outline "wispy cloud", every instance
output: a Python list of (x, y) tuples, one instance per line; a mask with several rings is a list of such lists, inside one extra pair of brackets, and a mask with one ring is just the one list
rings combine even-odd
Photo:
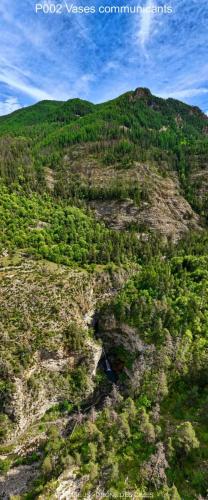
[[(80, 97), (96, 102), (113, 98), (126, 91), (139, 86), (149, 87), (153, 93), (167, 97), (171, 96), (198, 105), (204, 109), (208, 110), (208, 33), (207, 28), (208, 4), (207, 0), (169, 0), (145, 0), (139, 3), (148, 9), (141, 14), (103, 15), (98, 13), (86, 15), (73, 14), (69, 15), (36, 15), (34, 9), (35, 0), (19, 0), (15, 2), (0, 0), (1, 41), (0, 48), (0, 90), (2, 103), (11, 97), (26, 105), (44, 99), (66, 100), (72, 97)], [(153, 14), (150, 9), (169, 2), (173, 8), (173, 14)], [(94, 0), (97, 9), (101, 0)], [(82, 0), (76, 0), (76, 5), (81, 5)], [(114, 0), (108, 0), (110, 5)]]
[(17, 109), (21, 108), (21, 105), (17, 98), (13, 97), (9, 97), (4, 100), (5, 101), (0, 101), (0, 115), (6, 115), (12, 112), (17, 110)]
[(175, 99), (184, 99), (193, 97), (198, 96), (204, 94), (208, 94), (208, 88), (202, 88), (198, 87), (200, 88), (194, 88), (180, 89), (173, 91), (171, 90), (159, 93), (158, 95), (165, 98), (170, 97), (174, 98)]
[[(30, 0), (19, 0), (18, 4), (9, 6), (5, 0), (1, 0), (0, 10), (1, 32), (0, 59), (0, 90), (2, 85), (7, 88), (8, 95), (18, 95), (26, 105), (32, 102), (47, 99), (67, 100), (71, 97), (80, 96), (85, 96), (89, 91), (90, 86), (94, 80), (94, 74), (87, 68), (82, 68), (79, 57), (79, 46), (83, 49), (90, 41), (85, 19), (72, 16), (71, 20), (65, 16), (58, 17), (36, 15), (34, 9), (34, 2)], [(79, 40), (78, 49), (76, 44)]]
[(155, 16), (152, 14), (151, 9), (156, 6), (155, 1), (156, 0), (147, 0), (146, 4), (142, 13), (141, 14), (140, 27), (138, 33), (138, 38), (141, 45), (144, 49), (151, 35), (151, 28), (152, 28)]
[(43, 90), (33, 86), (33, 85), (28, 82), (27, 83), (22, 79), (17, 76), (14, 72), (4, 69), (5, 70), (0, 70), (0, 81), (6, 84), (12, 89), (19, 90), (20, 92), (25, 94), (31, 97), (36, 100), (53, 99), (51, 98), (55, 97), (48, 93)]

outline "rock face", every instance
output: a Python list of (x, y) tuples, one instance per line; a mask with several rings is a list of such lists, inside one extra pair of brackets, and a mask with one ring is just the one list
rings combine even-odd
[(144, 224), (157, 232), (162, 234), (166, 237), (172, 237), (175, 241), (190, 229), (197, 230), (200, 226), (199, 216), (196, 215), (190, 205), (180, 193), (180, 189), (177, 180), (172, 178), (160, 179), (155, 177), (155, 186), (151, 202), (140, 212), (139, 217), (140, 224)]
[[(9, 373), (12, 386), (4, 402), (4, 410), (12, 422), (13, 431), (7, 436), (8, 442), (15, 439), (25, 432), (30, 424), (38, 419), (53, 405), (64, 399), (73, 401), (85, 399), (92, 392), (94, 385), (93, 381), (102, 351), (102, 347), (89, 334), (88, 330), (95, 312), (97, 301), (112, 294), (116, 287), (120, 287), (123, 279), (121, 274), (114, 277), (104, 273), (91, 275), (83, 271), (68, 270), (55, 264), (43, 263), (37, 263), (29, 261), (27, 267), (21, 266), (0, 270), (1, 310), (7, 307), (7, 316), (1, 318), (2, 337), (1, 352), (1, 369)], [(81, 387), (72, 389), (70, 380), (77, 371), (84, 374), (85, 381)], [(81, 347), (74, 345), (74, 337), (79, 334)], [(19, 354), (18, 343), (21, 342), (22, 353)], [(11, 349), (7, 348), (10, 341)], [(22, 356), (26, 357), (23, 364)], [(17, 343), (12, 343), (14, 337)], [(72, 326), (74, 330), (70, 333)]]
[[(28, 260), (26, 266), (23, 262), (16, 266), (0, 267), (1, 311), (7, 306), (7, 316), (1, 315), (2, 340), (1, 347), (1, 371), (10, 372), (11, 388), (4, 402), (4, 411), (8, 419), (8, 431), (5, 435), (4, 443), (12, 447), (17, 455), (29, 455), (37, 450), (46, 440), (45, 432), (38, 433), (38, 423), (51, 407), (63, 400), (74, 402), (84, 401), (93, 393), (97, 368), (102, 354), (102, 344), (88, 333), (99, 302), (106, 301), (120, 288), (129, 275), (130, 271), (121, 270), (112, 273), (104, 272), (89, 273), (82, 271), (69, 269), (53, 264)], [(40, 473), (40, 464), (13, 467), (0, 478), (0, 498), (10, 500), (11, 495), (21, 495), (30, 489), (33, 482)], [(70, 469), (60, 476), (58, 487), (52, 499), (78, 499), (82, 481), (77, 479), (74, 470)], [(81, 348), (71, 345), (70, 336), (64, 332), (70, 332), (73, 325), (73, 336), (80, 331)], [(62, 433), (70, 418), (63, 419), (55, 422)], [(22, 356), (26, 356), (29, 348), (29, 355), (24, 362), (19, 361), (18, 345), (21, 341)], [(84, 377), (73, 383), (73, 376), (78, 373)], [(0, 457), (3, 461), (8, 459), (6, 452)], [(17, 344), (11, 343), (15, 337)]]
[(148, 88), (144, 88), (140, 87), (136, 89), (134, 93), (134, 97), (137, 98), (143, 98), (150, 97), (152, 96), (151, 92)]
[(67, 470), (60, 476), (58, 480), (59, 484), (53, 496), (53, 500), (75, 500), (79, 498), (79, 494), (81, 493), (81, 489), (85, 481), (85, 478), (77, 479), (76, 476), (76, 472), (77, 471), (72, 468)]
[[(94, 166), (94, 179), (95, 187), (99, 181), (101, 186), (105, 186), (108, 182), (109, 185), (114, 183), (118, 185), (122, 182), (127, 185), (132, 182), (140, 186), (141, 191), (148, 193), (147, 197), (138, 204), (133, 200), (129, 198), (122, 200), (97, 200), (89, 202), (89, 206), (99, 220), (104, 220), (107, 225), (114, 229), (119, 230), (127, 229), (132, 225), (138, 229), (138, 233), (144, 230), (151, 230), (163, 235), (165, 238), (169, 237), (176, 241), (185, 233), (190, 229), (196, 230), (200, 230), (200, 218), (193, 210), (188, 202), (182, 195), (177, 175), (162, 177), (157, 169), (153, 171), (146, 164), (136, 164), (124, 172), (119, 172), (110, 167), (106, 169), (99, 179), (99, 170), (98, 166)], [(80, 171), (84, 181), (87, 182), (87, 176), (80, 165)]]
[[(33, 421), (37, 420), (54, 404), (59, 403), (61, 395), (64, 397), (64, 391), (67, 398), (67, 390), (61, 390), (60, 383), (65, 372), (70, 373), (73, 369), (75, 360), (73, 356), (69, 356), (62, 350), (51, 352), (46, 360), (41, 360), (41, 353), (37, 351), (30, 362), (31, 367), (23, 372), (20, 377), (14, 377), (13, 382), (13, 392), (11, 400), (7, 405), (5, 409), (9, 415), (13, 418), (16, 424), (15, 437), (19, 436), (19, 434), (24, 432)], [(36, 380), (38, 385), (34, 386)]]
[(137, 332), (135, 328), (129, 326), (129, 325), (117, 322), (113, 313), (108, 310), (102, 314), (99, 320), (99, 325), (98, 323), (99, 331), (99, 337), (102, 338), (103, 343), (106, 348), (116, 346), (122, 345), (126, 350), (132, 353), (141, 353), (145, 351), (146, 347), (145, 345), (139, 337)]
[[(176, 241), (189, 230), (199, 230), (201, 223), (200, 218), (186, 199), (182, 190), (177, 172), (171, 171), (165, 161), (150, 164), (149, 162), (134, 162), (126, 169), (120, 169), (110, 165), (105, 167), (95, 159), (87, 156), (83, 159), (83, 149), (76, 148), (76, 157), (72, 160), (65, 156), (65, 168), (67, 168), (67, 182), (70, 184), (74, 176), (79, 175), (82, 185), (86, 186), (86, 190), (100, 190), (100, 195), (95, 199), (86, 202), (99, 221), (103, 221), (109, 226), (117, 230), (129, 229), (132, 225), (140, 232), (151, 230)], [(190, 178), (190, 182), (200, 196), (203, 189), (203, 177), (206, 186), (207, 171), (204, 167), (203, 158), (199, 158), (198, 164), (202, 165), (203, 170), (199, 174), (199, 165), (193, 170), (193, 183)], [(123, 185), (131, 193), (120, 196), (112, 196), (105, 198), (104, 194), (107, 189), (111, 192)], [(137, 187), (141, 193), (140, 200), (136, 200), (131, 194), (132, 187)], [(199, 185), (199, 189), (194, 183), (195, 176), (198, 176), (196, 180)]]
[(38, 475), (38, 464), (21, 466), (12, 469), (8, 472), (6, 477), (0, 477), (0, 498), (3, 500), (8, 500), (15, 495), (21, 495), (27, 492), (28, 488)]
[[(146, 372), (150, 370), (155, 361), (155, 346), (146, 344), (140, 337), (138, 331), (134, 328), (125, 323), (118, 322), (113, 314), (108, 308), (101, 314), (98, 327), (98, 334), (102, 341), (105, 351), (108, 355), (111, 361), (112, 366), (115, 372), (119, 372), (124, 371), (132, 391), (137, 391), (141, 386), (143, 377)], [(119, 354), (121, 350), (132, 357), (132, 364), (131, 368), (127, 368), (123, 359), (121, 359)]]

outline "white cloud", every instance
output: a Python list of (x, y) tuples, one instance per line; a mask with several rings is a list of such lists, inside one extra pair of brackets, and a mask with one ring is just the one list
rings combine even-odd
[(171, 90), (164, 92), (158, 93), (159, 96), (166, 98), (171, 97), (177, 99), (183, 99), (198, 96), (204, 94), (202, 95), (208, 94), (208, 88), (203, 88), (205, 87), (201, 88), (191, 88), (183, 89)]
[(0, 116), (9, 114), (10, 113), (20, 108), (21, 108), (21, 104), (19, 102), (17, 98), (13, 97), (9, 97), (3, 101), (0, 101)]
[(117, 16), (96, 17), (92, 16), (54, 16), (34, 15), (34, 0), (21, 0), (11, 2), (8, 9), (8, 0), (0, 0), (1, 43), (0, 48), (0, 88), (4, 101), (6, 95), (14, 94), (22, 103), (27, 104), (44, 99), (66, 100), (72, 97), (80, 97), (97, 102), (113, 98), (120, 94), (138, 86), (145, 86), (150, 88), (154, 94), (164, 97), (173, 97), (195, 103), (207, 111), (207, 78), (208, 70), (206, 48), (208, 40), (208, 33), (206, 24), (207, 0), (200, 0), (200, 7), (197, 0), (174, 0), (174, 14), (169, 16), (151, 13), (152, 8), (165, 3), (160, 0), (144, 0), (138, 3), (145, 7), (142, 14), (121, 17), (121, 22)]
[(11, 88), (15, 89), (21, 92), (26, 94), (31, 97), (37, 100), (52, 99), (53, 99), (53, 96), (46, 92), (36, 87), (35, 87), (29, 83), (26, 83), (21, 79), (15, 73), (8, 70), (3, 70), (1, 71), (0, 72), (0, 81), (6, 84)]
[[(66, 100), (72, 97), (80, 96), (87, 98), (91, 84), (96, 79), (92, 71), (88, 71), (88, 68), (80, 68), (80, 62), (77, 52), (75, 37), (75, 33), (83, 43), (90, 40), (89, 33), (85, 19), (77, 18), (77, 16), (72, 17), (67, 25), (64, 16), (59, 16), (59, 25), (60, 39), (55, 18), (49, 22), (49, 17), (32, 15), (34, 8), (32, 0), (19, 0), (22, 7), (15, 8), (15, 4), (6, 9), (7, 0), (0, 0), (0, 18), (2, 22), (0, 56), (0, 87), (7, 87), (7, 92), (19, 96), (24, 103), (35, 101), (55, 99), (60, 100)], [(25, 17), (21, 14), (25, 11)], [(8, 17), (6, 14), (8, 9)]]
[(149, 39), (151, 35), (152, 29), (153, 20), (155, 16), (151, 13), (151, 9), (155, 6), (155, 1), (153, 0), (147, 0), (147, 2), (145, 6), (144, 5), (144, 10), (142, 14), (141, 13), (141, 18), (140, 29), (138, 33), (138, 38), (143, 48), (144, 48)]

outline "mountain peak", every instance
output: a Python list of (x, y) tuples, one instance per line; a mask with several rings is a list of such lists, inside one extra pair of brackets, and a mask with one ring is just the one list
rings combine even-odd
[(139, 87), (135, 89), (134, 94), (135, 97), (140, 98), (150, 97), (152, 96), (151, 91), (147, 88), (143, 87)]

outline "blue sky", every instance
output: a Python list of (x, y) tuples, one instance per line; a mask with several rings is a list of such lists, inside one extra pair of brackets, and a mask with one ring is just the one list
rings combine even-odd
[[(18, 108), (45, 99), (66, 100), (73, 97), (80, 97), (97, 103), (116, 97), (126, 91), (141, 86), (149, 87), (154, 94), (164, 97), (170, 96), (201, 107), (206, 113), (208, 110), (208, 0), (150, 0), (75, 0), (73, 5), (95, 5), (97, 10), (100, 5), (125, 5), (158, 6), (171, 5), (173, 10), (173, 14), (74, 14), (48, 15), (34, 12), (36, 0), (0, 0), (0, 25), (1, 33), (0, 56), (0, 114), (5, 114)], [(48, 0), (48, 3), (61, 3), (56, 0)], [(70, 6), (73, 0), (66, 0)]]

